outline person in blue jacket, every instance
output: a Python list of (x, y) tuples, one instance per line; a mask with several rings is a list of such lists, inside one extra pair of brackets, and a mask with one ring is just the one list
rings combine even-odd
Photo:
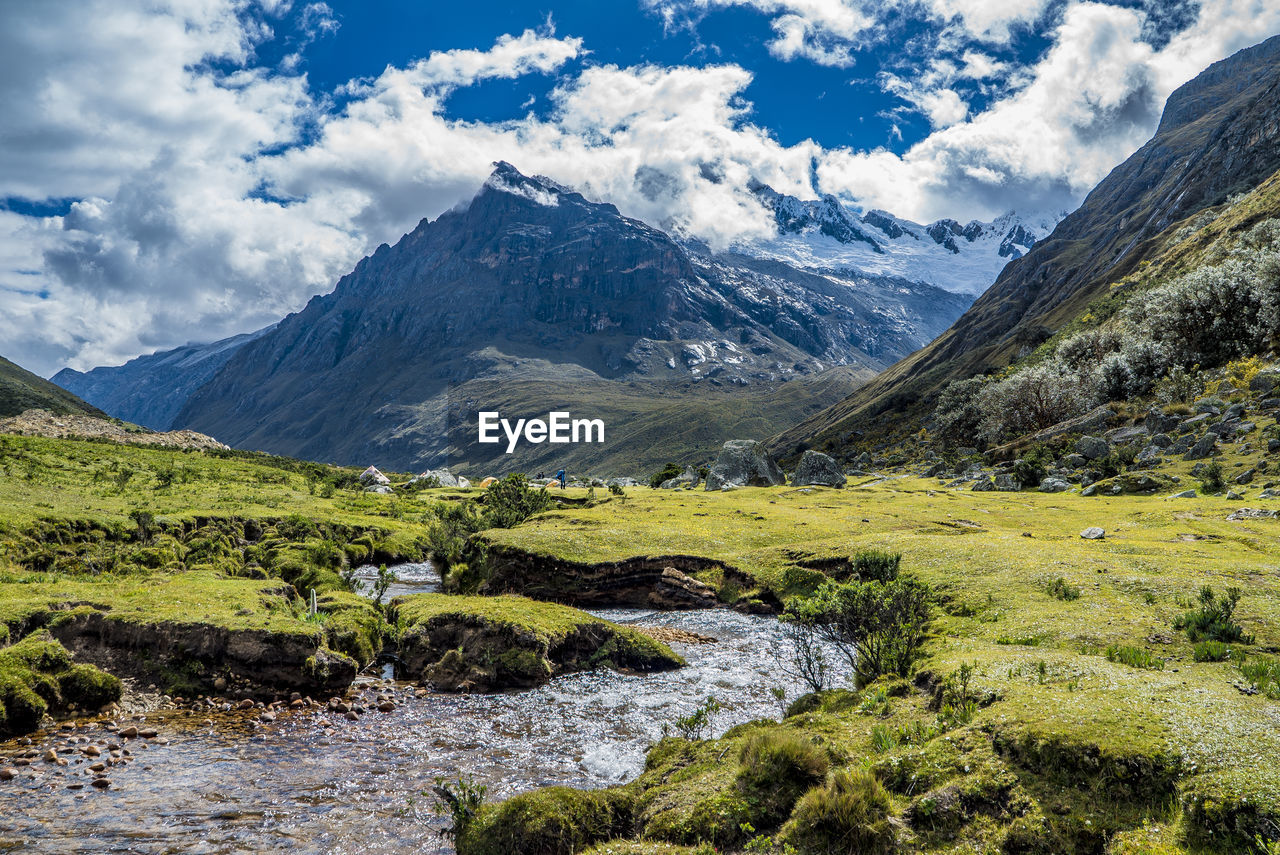
[(556, 474), (556, 478), (559, 480), (562, 490), (566, 488), (567, 484), (567, 480), (566, 471), (563, 469), (559, 469)]

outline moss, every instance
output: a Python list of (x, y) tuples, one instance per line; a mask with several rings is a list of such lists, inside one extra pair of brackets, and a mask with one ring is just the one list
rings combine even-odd
[(485, 806), (456, 840), (458, 855), (571, 855), (602, 841), (629, 835), (633, 822), (634, 797), (625, 789), (585, 791), (561, 787), (551, 787), (523, 794), (496, 805)]
[(119, 699), (122, 685), (118, 679), (88, 664), (74, 664), (68, 651), (44, 630), (30, 635), (13, 645), (0, 650), (0, 736), (6, 737), (35, 730), (45, 714), (64, 712), (73, 706), (82, 709), (95, 709)]
[(350, 657), (362, 668), (372, 662), (382, 648), (382, 643), (388, 626), (382, 612), (366, 599), (354, 594), (343, 592), (331, 592), (317, 599), (317, 609), (324, 614), (323, 621), (327, 646)]

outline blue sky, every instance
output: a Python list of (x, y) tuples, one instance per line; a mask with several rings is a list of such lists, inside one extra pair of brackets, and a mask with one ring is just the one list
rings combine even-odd
[(1280, 31), (1280, 2), (1262, 0), (649, 0), (434, 3), (399, 0), (69, 0), (0, 6), (0, 338), (0, 353), (41, 373), (120, 362), (138, 354), (259, 328), (324, 292), (363, 255), (473, 195), (497, 159), (575, 186), (629, 215), (721, 247), (770, 235), (774, 223), (747, 187), (758, 181), (802, 198), (830, 192), (855, 208), (880, 208), (919, 222), (1065, 211), (1152, 134), (1166, 96), (1209, 64)]

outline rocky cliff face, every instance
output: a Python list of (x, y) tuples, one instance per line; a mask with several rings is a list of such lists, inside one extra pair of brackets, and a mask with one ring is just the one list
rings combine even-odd
[(929, 346), (898, 364), (841, 403), (777, 438), (773, 446), (784, 453), (801, 443), (839, 441), (857, 432), (883, 429), (887, 415), (906, 424), (923, 412), (937, 390), (949, 380), (1001, 368), (1075, 317), (1113, 282), (1135, 269), (1147, 256), (1163, 231), (1197, 213), (1255, 187), (1280, 168), (1280, 37), (1275, 37), (1214, 65), (1171, 95), (1155, 137), (1096, 186), (1081, 206), (1024, 257), (1011, 261), (991, 288), (948, 330)]
[[(521, 400), (544, 415), (555, 401), (572, 403), (577, 389), (592, 390), (581, 403), (602, 406), (627, 393), (626, 383), (664, 384), (659, 397), (702, 396), (695, 386), (754, 387), (812, 377), (835, 367), (866, 374), (916, 349), (963, 309), (968, 300), (919, 283), (881, 277), (825, 276), (743, 257), (692, 253), (661, 232), (547, 179), (525, 176), (504, 162), (469, 204), (420, 225), (393, 247), (383, 245), (324, 295), (262, 337), (243, 345), (184, 406), (173, 424), (194, 427), (237, 445), (305, 457), (356, 463), (372, 458), (392, 467), (415, 468), (467, 459), (465, 423), (474, 443), (474, 412), (517, 383), (534, 383)], [(544, 389), (544, 407), (538, 404), (537, 383)]]

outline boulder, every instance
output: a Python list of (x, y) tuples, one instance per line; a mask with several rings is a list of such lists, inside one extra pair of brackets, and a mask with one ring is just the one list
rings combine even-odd
[(1197, 494), (1194, 490), (1187, 490), (1173, 495), (1171, 498), (1196, 498)]
[(359, 477), (360, 483), (366, 485), (390, 485), (390, 479), (373, 466), (369, 466)]
[(1022, 486), (1020, 482), (1011, 474), (1001, 474), (996, 476), (995, 481), (995, 487), (996, 491), (1007, 492), (1017, 492), (1021, 490)]
[(786, 483), (784, 474), (768, 453), (763, 443), (750, 440), (730, 440), (725, 443), (706, 480), (706, 491), (718, 490), (726, 486), (782, 486)]
[(1150, 444), (1161, 449), (1170, 448), (1173, 444), (1173, 439), (1167, 434), (1162, 432), (1151, 435)]
[(1145, 417), (1144, 424), (1153, 434), (1165, 434), (1176, 429), (1182, 419), (1178, 416), (1166, 414), (1158, 409), (1152, 408)]
[(1257, 373), (1249, 382), (1249, 389), (1253, 392), (1263, 394), (1270, 394), (1275, 387), (1280, 384), (1280, 373), (1272, 370), (1268, 370)]
[[(826, 454), (808, 449), (801, 457), (791, 481), (791, 486), (803, 486), (816, 485), (843, 488), (846, 483), (846, 477), (835, 460)], [(936, 471), (941, 472), (941, 466)]]
[(636, 479), (628, 477), (621, 477), (619, 478), (612, 478), (607, 480), (606, 485), (610, 487), (615, 486), (626, 488), (639, 486), (639, 483)]
[(699, 484), (701, 479), (697, 472), (690, 466), (686, 466), (683, 472), (679, 475), (673, 478), (665, 480), (659, 485), (660, 489), (693, 488)]
[(975, 480), (971, 490), (975, 492), (987, 492), (996, 490), (996, 486), (989, 475), (983, 474)]
[(1233, 490), (1228, 490), (1225, 497), (1228, 500), (1234, 501), (1238, 501), (1243, 499), (1243, 495)]
[(1183, 460), (1200, 460), (1208, 458), (1212, 456), (1216, 450), (1218, 437), (1212, 432), (1207, 431), (1183, 456)]
[(1080, 537), (1086, 539), (1094, 540), (1105, 539), (1105, 530), (1099, 527), (1089, 527), (1080, 532)]
[(371, 493), (388, 495), (393, 494), (393, 490), (389, 485), (383, 484), (371, 484), (365, 487), (364, 492)]
[(1237, 521), (1253, 519), (1275, 519), (1280, 515), (1280, 511), (1249, 508), (1240, 508), (1229, 515), (1226, 519), (1229, 521)]
[(440, 487), (461, 488), (466, 488), (470, 486), (470, 482), (465, 477), (453, 475), (447, 468), (435, 470), (428, 470), (412, 478), (409, 483), (414, 484), (425, 482), (429, 484), (434, 483)]
[(1060, 478), (1051, 476), (1044, 479), (1038, 488), (1040, 492), (1047, 493), (1057, 493), (1064, 492), (1070, 489), (1070, 483)]

